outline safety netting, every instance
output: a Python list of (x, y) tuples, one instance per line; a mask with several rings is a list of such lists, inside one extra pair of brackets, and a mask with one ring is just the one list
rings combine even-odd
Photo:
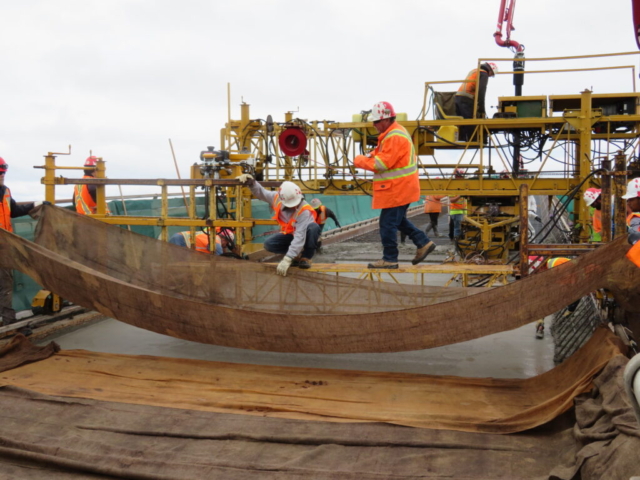
[(493, 289), (453, 288), (385, 283), (306, 272), (294, 268), (286, 278), (276, 275), (274, 265), (205, 255), (150, 238), (57, 207), (43, 206), (33, 212), (38, 219), (35, 241), (31, 242), (5, 231), (0, 231), (0, 266), (22, 271), (50, 290), (73, 302), (138, 327), (192, 341), (242, 348), (284, 352), (333, 353), (381, 352), (417, 350), (460, 342), (515, 328), (539, 319), (600, 288), (610, 289), (624, 309), (635, 312), (640, 310), (640, 270), (624, 257), (629, 247), (623, 237), (560, 267)]

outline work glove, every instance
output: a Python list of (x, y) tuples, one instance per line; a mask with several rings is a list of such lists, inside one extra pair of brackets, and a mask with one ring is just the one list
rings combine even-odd
[(277, 268), (276, 272), (278, 275), (285, 276), (293, 260), (291, 257), (285, 256), (278, 265)]
[(249, 174), (242, 174), (235, 178), (241, 183), (249, 186), (253, 185), (254, 181), (255, 181), (253, 177)]

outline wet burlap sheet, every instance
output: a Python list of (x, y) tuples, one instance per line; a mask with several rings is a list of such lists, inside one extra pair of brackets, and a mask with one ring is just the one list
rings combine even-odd
[(571, 460), (576, 452), (571, 433), (572, 418), (565, 418), (531, 432), (506, 436), (502, 435), (419, 429), (376, 423), (333, 423), (261, 417), (128, 404), (46, 395), (13, 387), (2, 387), (0, 391), (0, 477), (27, 480), (110, 479), (115, 478), (161, 480), (223, 479), (290, 480), (326, 479), (337, 480), (428, 479), (545, 479), (553, 468)]
[(475, 432), (508, 433), (523, 431), (544, 424), (569, 409), (575, 396), (590, 389), (593, 377), (613, 357), (621, 355), (617, 339), (607, 328), (600, 328), (582, 349), (561, 365), (546, 373), (527, 379), (464, 378), (460, 377), (249, 365), (147, 356), (118, 355), (77, 350), (62, 351), (47, 359), (3, 372), (0, 376), (0, 384), (24, 388), (45, 394), (206, 411), (334, 422), (381, 422), (414, 427)]
[(146, 237), (53, 206), (41, 206), (33, 212), (38, 218), (35, 244), (0, 229), (0, 267), (17, 269), (32, 277), (39, 283), (73, 302), (135, 326), (160, 333), (197, 342), (257, 350), (309, 353), (349, 353), (417, 350), (456, 343), (519, 327), (543, 317), (600, 288), (608, 288), (627, 311), (640, 311), (640, 270), (624, 256), (629, 247), (623, 237), (575, 261), (508, 285), (488, 290), (400, 285), (311, 273), (293, 269), (287, 277), (275, 275), (275, 266), (204, 255)]
[(0, 348), (0, 372), (13, 369), (26, 364), (39, 361), (47, 358), (60, 350), (60, 347), (54, 341), (44, 346), (37, 346), (33, 344), (22, 334), (18, 334), (8, 343)]

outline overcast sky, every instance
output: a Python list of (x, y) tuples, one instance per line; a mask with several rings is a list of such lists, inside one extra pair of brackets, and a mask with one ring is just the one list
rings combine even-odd
[[(271, 113), (275, 121), (283, 121), (285, 111), (300, 109), (295, 115), (310, 120), (351, 121), (351, 115), (385, 99), (414, 119), (421, 109), (425, 81), (463, 78), (480, 58), (513, 58), (509, 49), (498, 47), (493, 39), (500, 0), (328, 0), (311, 2), (303, 0), (180, 0), (0, 0), (1, 89), (0, 154), (10, 165), (6, 181), (17, 201), (43, 199), (42, 170), (34, 170), (48, 151), (65, 152), (71, 144), (72, 155), (58, 157), (59, 165), (82, 165), (90, 151), (106, 160), (110, 178), (176, 178), (168, 138), (172, 139), (182, 176), (188, 176), (188, 169), (207, 145), (219, 146), (219, 132), (227, 120), (227, 82), (231, 84), (232, 117), (239, 120), (241, 100), (251, 104), (251, 118), (264, 118)], [(637, 51), (631, 17), (631, 0), (520, 0), (516, 7), (513, 38), (525, 45), (528, 58)], [(597, 93), (632, 92), (631, 71), (528, 76), (525, 81), (524, 95), (574, 94), (591, 87)], [(544, 68), (571, 68), (607, 65), (639, 65), (638, 55), (614, 59), (547, 63)], [(500, 76), (490, 81), (486, 105), (497, 105), (497, 96), (513, 94), (512, 77)], [(512, 62), (497, 62), (502, 70), (509, 70)], [(70, 198), (70, 190), (60, 189), (59, 197)], [(81, 176), (81, 172), (66, 172), (66, 176)], [(530, 62), (527, 69), (543, 68)]]

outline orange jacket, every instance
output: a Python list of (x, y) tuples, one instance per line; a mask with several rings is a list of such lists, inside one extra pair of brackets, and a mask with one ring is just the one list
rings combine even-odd
[(11, 194), (9, 188), (5, 186), (5, 191), (4, 195), (0, 204), (0, 228), (4, 229), (10, 232), (13, 232), (13, 229), (11, 219)]
[(592, 219), (593, 225), (593, 230), (597, 233), (601, 233), (602, 231), (602, 217), (601, 210), (595, 209), (594, 210)]
[(373, 199), (372, 208), (377, 209), (390, 208), (407, 205), (420, 199), (420, 186), (417, 165), (417, 159), (413, 142), (406, 129), (395, 121), (387, 130), (379, 135), (377, 147), (367, 156), (359, 155), (354, 160), (354, 166), (374, 172), (373, 183)]
[(425, 199), (424, 209), (424, 213), (434, 213), (442, 211), (442, 207), (441, 200), (445, 196), (426, 196)]
[[(195, 250), (199, 252), (206, 253), (210, 253), (209, 248), (209, 235), (204, 232), (196, 233)], [(191, 231), (185, 231), (179, 233), (184, 237), (187, 248), (191, 248)], [(221, 241), (220, 237), (216, 234), (216, 243), (221, 245)]]
[(273, 209), (275, 213), (273, 219), (277, 221), (281, 228), (281, 233), (286, 234), (293, 234), (295, 231), (295, 224), (298, 217), (304, 210), (309, 211), (312, 215), (314, 222), (317, 221), (317, 214), (311, 205), (304, 201), (298, 206), (294, 215), (292, 215), (288, 222), (285, 223), (280, 216), (280, 212), (282, 208), (282, 203), (279, 198), (279, 194), (274, 197)]

